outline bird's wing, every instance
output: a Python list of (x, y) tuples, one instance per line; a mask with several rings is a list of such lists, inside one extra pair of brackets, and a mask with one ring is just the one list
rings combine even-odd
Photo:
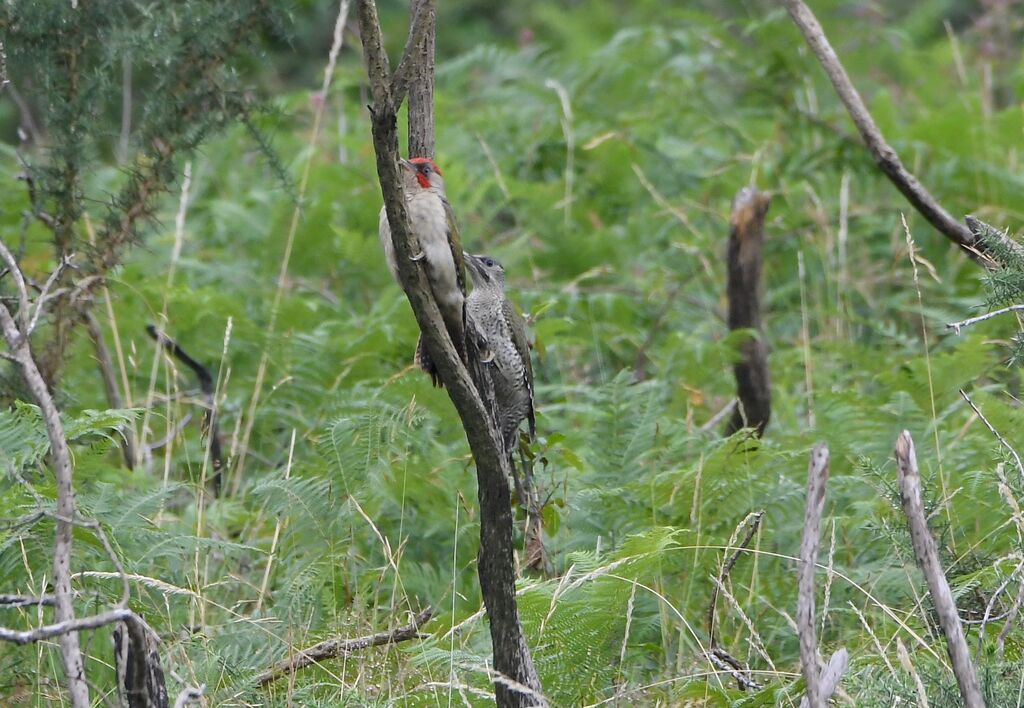
[(502, 312), (515, 347), (524, 364), (524, 374), (530, 397), (530, 404), (528, 416), (530, 439), (534, 440), (536, 433), (534, 402), (533, 375), (529, 344), (524, 320), (510, 300), (504, 298), (502, 304)]
[(448, 227), (448, 240), (451, 249), (456, 271), (456, 277), (458, 286), (462, 294), (466, 295), (466, 286), (465, 267), (463, 251), (458, 225), (451, 205), (447, 199), (442, 196), (442, 201), (444, 206)]

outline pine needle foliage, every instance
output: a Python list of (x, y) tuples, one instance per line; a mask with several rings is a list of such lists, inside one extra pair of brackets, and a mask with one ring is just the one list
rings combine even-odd
[[(0, 27), (14, 84), (21, 93), (33, 134), (23, 134), (31, 151), (22, 157), (30, 215), (48, 228), (55, 262), (76, 253), (81, 275), (103, 278), (123, 262), (127, 249), (138, 240), (154, 216), (161, 197), (177, 179), (179, 159), (188, 156), (213, 135), (240, 119), (253, 128), (252, 116), (261, 109), (243, 72), (267, 32), (283, 29), (283, 17), (277, 3), (259, 0), (224, 3), (195, 0), (172, 4), (117, 0), (110, 2), (35, 2), (28, 0), (5, 3), (0, 10)], [(70, 296), (61, 297), (53, 306), (52, 340), (41, 350), (44, 375), (53, 380), (65, 356), (69, 332), (88, 300), (80, 296), (74, 304)], [(92, 182), (120, 149), (120, 174), (106, 176), (101, 186)], [(82, 219), (89, 215), (98, 224), (94, 234), (83, 226)], [(95, 291), (97, 278), (85, 294)]]

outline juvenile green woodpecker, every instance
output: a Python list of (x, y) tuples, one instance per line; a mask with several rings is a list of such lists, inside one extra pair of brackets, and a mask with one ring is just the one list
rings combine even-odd
[[(432, 158), (416, 157), (409, 160), (401, 159), (400, 164), (407, 209), (411, 226), (422, 251), (413, 255), (413, 260), (424, 260), (429, 283), (449, 335), (460, 357), (465, 361), (465, 269), (462, 248), (453, 210), (446, 197), (443, 175)], [(401, 285), (386, 210), (382, 207), (379, 218), (379, 234), (389, 267), (396, 281)], [(430, 377), (435, 386), (442, 386), (435, 364), (430, 360), (421, 336), (416, 346), (415, 361)]]
[(473, 289), (466, 301), (467, 318), (473, 322), (485, 341), (487, 350), (485, 361), (492, 366), (492, 379), (497, 409), (497, 420), (506, 452), (509, 456), (517, 448), (520, 423), (527, 419), (531, 441), (535, 436), (535, 421), (533, 387), (533, 375), (525, 323), (505, 293), (505, 272), (501, 264), (490, 257), (465, 254), (464, 258), (473, 283)]

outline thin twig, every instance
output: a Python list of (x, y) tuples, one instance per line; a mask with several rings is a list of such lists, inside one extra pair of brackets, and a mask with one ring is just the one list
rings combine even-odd
[(715, 429), (720, 422), (732, 413), (738, 403), (738, 399), (733, 398), (698, 429), (702, 432), (707, 432)]
[[(117, 608), (87, 617), (62, 621), (28, 630), (20, 631), (0, 627), (0, 640), (10, 641), (20, 645), (27, 644), (55, 637), (64, 637), (73, 636), (77, 638), (77, 633), (82, 630), (96, 629), (109, 624), (134, 618), (141, 620), (132, 610), (125, 608)], [(79, 680), (84, 680), (80, 673)]]
[[(926, 220), (975, 259), (987, 266), (998, 262), (990, 248), (976, 237), (969, 228), (952, 217), (926, 188), (903, 165), (894, 149), (888, 144), (849, 77), (813, 12), (802, 0), (781, 0), (795, 24), (799, 27), (812, 51), (820, 62), (879, 168)], [(1008, 239), (1004, 239), (1002, 245), (1007, 251), (1022, 256), (1024, 252), (1020, 245)]]
[(1018, 593), (1012, 606), (1006, 617), (1006, 621), (997, 638), (997, 656), (1001, 662), (1003, 659), (1006, 639), (1014, 624), (1024, 601), (1024, 580), (1019, 582)]
[(928, 528), (922, 501), (920, 478), (913, 441), (909, 432), (904, 430), (896, 441), (895, 452), (902, 505), (906, 515), (917, 562), (925, 578), (946, 640), (947, 648), (964, 703), (967, 708), (984, 708), (984, 703), (951, 590), (941, 567), (935, 542)]
[(967, 327), (1008, 313), (1024, 310), (1024, 304), (1015, 304), (985, 314), (960, 321), (946, 324), (946, 328), (953, 329), (959, 336), (961, 328)]
[(717, 638), (715, 629), (717, 602), (719, 594), (719, 588), (723, 586), (729, 574), (741, 555), (748, 546), (758, 530), (765, 513), (763, 510), (749, 514), (740, 524), (747, 526), (747, 531), (743, 539), (735, 549), (731, 556), (722, 564), (718, 576), (718, 581), (713, 588), (707, 616), (707, 621), (709, 640), (709, 647), (713, 648), (717, 647)]
[(1024, 567), (1024, 561), (1021, 561), (1012, 572), (993, 593), (986, 606), (985, 610), (978, 633), (979, 640), (975, 655), (975, 661), (979, 663), (982, 659), (982, 650), (984, 645), (985, 631), (987, 625), (990, 621), (995, 622), (1009, 615), (1009, 611), (1001, 617), (992, 617), (991, 612), (997, 600)]
[[(183, 364), (194, 372), (198, 380), (203, 395), (205, 412), (203, 426), (209, 437), (209, 459), (215, 473), (215, 485), (219, 491), (220, 481), (220, 473), (223, 466), (222, 448), (216, 404), (214, 379), (208, 368), (189, 355), (176, 341), (152, 325), (147, 325), (146, 330), (149, 336)], [(153, 450), (152, 444), (148, 449)]]
[(392, 630), (352, 639), (335, 638), (326, 640), (306, 649), (300, 651), (274, 664), (272, 668), (256, 676), (255, 681), (261, 687), (310, 665), (328, 659), (345, 656), (355, 651), (369, 647), (402, 642), (420, 637), (419, 628), (432, 618), (434, 613), (433, 609), (429, 607), (416, 615), (410, 623)]
[(964, 390), (960, 389), (960, 394), (964, 398), (975, 413), (981, 420), (1002, 446), (1007, 449), (1013, 458), (1023, 481), (1024, 479), (1024, 462), (1014, 448), (994, 427), (975, 404)]
[(69, 267), (74, 267), (72, 263), (73, 254), (65, 254), (61, 258), (57, 266), (47, 279), (41, 289), (36, 299), (35, 306), (27, 325), (26, 336), (31, 336), (37, 325), (45, 304), (48, 300), (58, 296), (66, 291), (62, 289), (51, 293), (52, 286), (59, 280), (65, 269)]
[(39, 597), (4, 594), (0, 594), (0, 606), (7, 608), (13, 608), (42, 605), (47, 606), (53, 606), (55, 603), (55, 598), (51, 595), (44, 595)]

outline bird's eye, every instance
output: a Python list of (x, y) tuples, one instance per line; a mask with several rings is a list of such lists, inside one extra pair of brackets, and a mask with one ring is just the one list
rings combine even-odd
[(484, 258), (483, 260), (484, 264), (488, 267), (493, 267), (494, 265), (494, 261), (490, 258)]

